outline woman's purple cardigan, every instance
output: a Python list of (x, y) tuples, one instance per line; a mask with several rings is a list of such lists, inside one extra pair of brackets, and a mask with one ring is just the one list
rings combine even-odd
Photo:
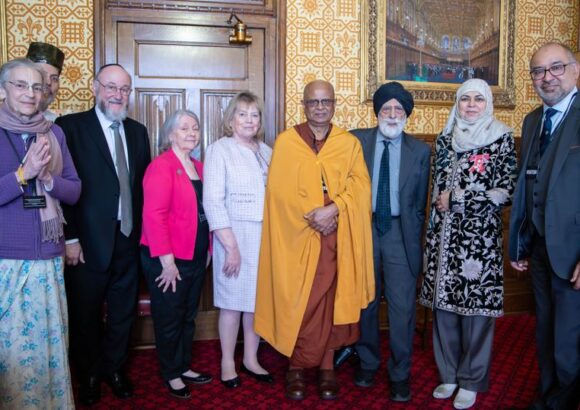
[[(25, 146), (21, 134), (17, 134), (0, 129), (0, 259), (34, 260), (41, 259), (50, 259), (64, 254), (64, 237), (58, 242), (41, 242), (41, 231), (40, 214), (38, 209), (23, 209), (23, 192), (14, 174), (19, 165), (19, 160), (10, 144), (11, 140), (21, 159), (25, 153)], [(61, 176), (53, 176), (53, 187), (49, 194), (63, 203), (73, 205), (78, 200), (81, 190), (81, 182), (78, 176), (66, 144), (66, 140), (62, 129), (56, 125), (52, 125), (52, 130), (61, 148), (63, 160), (63, 170)]]

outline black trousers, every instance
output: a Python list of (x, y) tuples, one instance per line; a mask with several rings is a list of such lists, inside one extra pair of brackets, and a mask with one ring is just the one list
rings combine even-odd
[(556, 275), (551, 266), (544, 239), (535, 235), (530, 259), (531, 265), (531, 276), (535, 300), (536, 316), (537, 320), (536, 329), (537, 352), (540, 372), (540, 388), (541, 398), (550, 408), (561, 409), (576, 409), (580, 402), (580, 291), (573, 289), (569, 281), (561, 278)]
[[(117, 229), (112, 259), (106, 271), (97, 271), (92, 268), (89, 262), (66, 268), (65, 274), (71, 333), (71, 355), (81, 382), (92, 376), (109, 375), (115, 372), (121, 371), (127, 359), (131, 330), (134, 321), (138, 288), (139, 264), (138, 246), (134, 231), (128, 239)], [(103, 313), (104, 303), (106, 307)], [(104, 314), (106, 318), (103, 323)]]
[(149, 289), (156, 342), (156, 346), (162, 378), (166, 381), (179, 377), (190, 369), (192, 358), (192, 347), (195, 328), (195, 320), (198, 310), (199, 302), (206, 272), (206, 264), (207, 252), (201, 252), (194, 259), (189, 261), (175, 258), (175, 262), (182, 278), (177, 283), (175, 294), (170, 287), (164, 293), (154, 280), (161, 274), (162, 267), (158, 257), (152, 258), (147, 247), (141, 247), (141, 259), (144, 273)]

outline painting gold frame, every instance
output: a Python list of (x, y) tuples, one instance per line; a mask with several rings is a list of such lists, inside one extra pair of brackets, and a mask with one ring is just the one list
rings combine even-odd
[(7, 38), (6, 5), (5, 0), (0, 0), (0, 65), (7, 62), (8, 57), (7, 48), (8, 50)]
[[(370, 101), (376, 89), (382, 84), (390, 80), (386, 76), (386, 35), (387, 13), (386, 0), (363, 0), (361, 14), (361, 95), (366, 103)], [(516, 0), (501, 0), (500, 46), (498, 86), (491, 86), (493, 93), (495, 106), (513, 108), (515, 104), (515, 78), (514, 74), (515, 64), (514, 48), (515, 30), (515, 18)], [(424, 104), (447, 105), (453, 104), (459, 84), (428, 82), (400, 81), (412, 93), (416, 103)]]

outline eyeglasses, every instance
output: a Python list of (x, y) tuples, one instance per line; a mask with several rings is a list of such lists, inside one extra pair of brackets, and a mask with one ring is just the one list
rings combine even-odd
[(565, 72), (567, 66), (576, 64), (576, 62), (572, 62), (565, 64), (555, 64), (548, 68), (535, 68), (529, 71), (532, 79), (533, 80), (539, 80), (544, 79), (547, 72), (556, 77), (562, 76)]
[(45, 87), (41, 84), (36, 83), (32, 84), (29, 84), (23, 81), (8, 81), (6, 82), (10, 84), (19, 92), (25, 92), (29, 90), (27, 89), (31, 89), (33, 93), (39, 94), (44, 92)]
[(325, 107), (330, 107), (337, 101), (334, 99), (320, 99), (322, 100), (316, 99), (311, 99), (303, 101), (305, 105), (309, 108), (314, 108), (318, 106), (320, 104)]
[(405, 114), (405, 111), (403, 107), (399, 106), (393, 106), (387, 107), (389, 106), (384, 106), (379, 110), (379, 115), (384, 116), (382, 117), (387, 117), (394, 111), (396, 117), (397, 115), (397, 117), (401, 116)]
[(129, 87), (122, 87), (120, 88), (115, 85), (111, 84), (104, 84), (101, 82), (96, 78), (95, 77), (95, 81), (99, 83), (105, 90), (107, 93), (112, 94), (117, 94), (117, 92), (119, 92), (124, 96), (129, 96), (133, 90)]

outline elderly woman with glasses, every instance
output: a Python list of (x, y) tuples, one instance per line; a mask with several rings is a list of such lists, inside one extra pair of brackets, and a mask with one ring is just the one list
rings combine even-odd
[(191, 370), (192, 348), (196, 317), (207, 266), (209, 262), (210, 239), (209, 228), (202, 203), (202, 164), (189, 156), (200, 142), (199, 118), (189, 110), (178, 110), (168, 117), (160, 131), (160, 142), (162, 153), (149, 165), (143, 181), (144, 195), (141, 261), (149, 289), (157, 350), (161, 373), (171, 395), (181, 399), (188, 399), (192, 395), (185, 383), (204, 384), (212, 380), (211, 376)]
[(72, 205), (79, 199), (81, 184), (69, 153), (62, 129), (44, 118), (39, 110), (44, 90), (43, 72), (28, 60), (18, 59), (7, 62), (0, 69), (0, 123), (0, 408), (74, 408), (68, 361), (68, 321), (63, 272), (64, 237), (63, 230), (64, 219), (60, 202)]
[(433, 309), (433, 336), (434, 352), (442, 383), (434, 389), (433, 396), (439, 399), (450, 398), (459, 386), (453, 405), (458, 409), (465, 409), (474, 405), (477, 393), (488, 389), (495, 318), (503, 315), (503, 279), (502, 210), (510, 204), (515, 182), (516, 157), (512, 130), (494, 117), (492, 93), (488, 84), (479, 78), (465, 81), (459, 89), (445, 129), (437, 138), (432, 173), (431, 211), (426, 236), (425, 259), (425, 274), (419, 298), (421, 304)]

